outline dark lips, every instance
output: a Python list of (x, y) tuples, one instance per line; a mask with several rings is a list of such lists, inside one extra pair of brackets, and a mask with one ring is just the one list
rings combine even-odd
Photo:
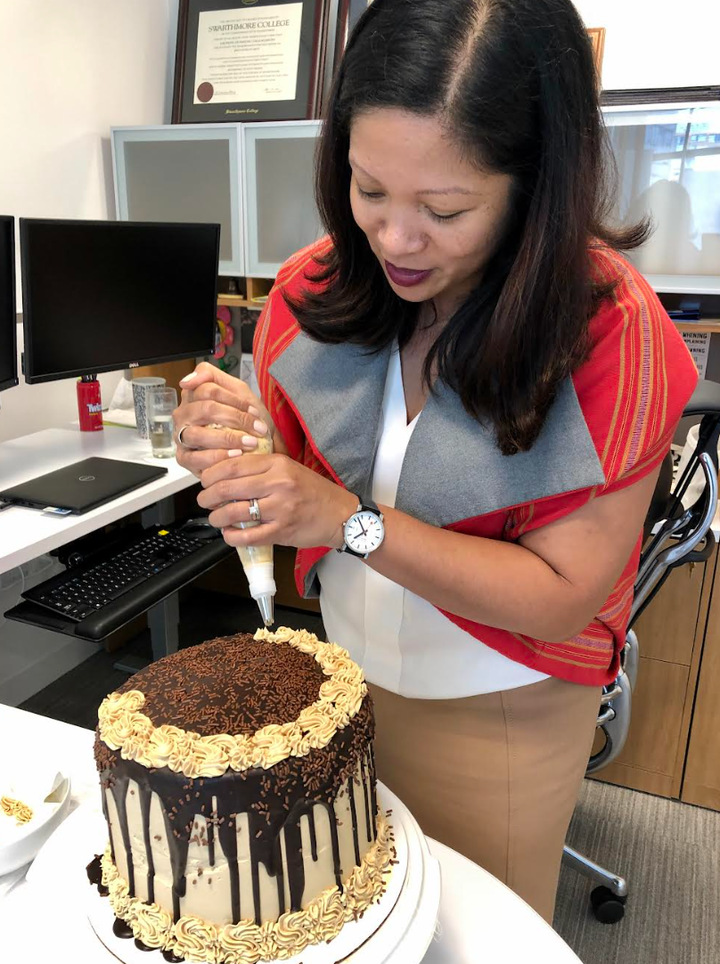
[(396, 266), (389, 262), (385, 261), (385, 265), (388, 275), (393, 282), (400, 286), (407, 287), (416, 285), (424, 281), (431, 273), (432, 269), (424, 270), (416, 270), (401, 268)]

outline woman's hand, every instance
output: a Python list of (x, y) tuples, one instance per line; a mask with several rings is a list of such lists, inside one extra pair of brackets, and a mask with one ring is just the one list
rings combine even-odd
[(182, 429), (182, 442), (178, 444), (176, 456), (178, 463), (200, 477), (203, 470), (227, 458), (228, 450), (251, 451), (257, 447), (259, 438), (270, 432), (271, 420), (262, 403), (244, 382), (205, 362), (180, 382), (182, 391), (180, 404), (173, 414), (176, 440)]
[[(277, 544), (302, 548), (320, 546), (339, 548), (343, 545), (342, 525), (356, 509), (359, 500), (343, 488), (284, 455), (230, 457), (204, 470), (201, 476), (203, 490), (198, 497), (198, 504), (212, 510), (208, 522), (223, 530), (225, 542), (234, 546)], [(262, 521), (259, 525), (243, 530), (233, 527), (235, 523), (250, 521), (249, 499), (257, 499)]]

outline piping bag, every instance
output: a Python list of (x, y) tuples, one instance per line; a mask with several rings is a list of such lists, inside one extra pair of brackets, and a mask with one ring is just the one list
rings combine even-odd
[[(248, 580), (251, 597), (257, 602), (265, 627), (274, 624), (274, 599), (276, 592), (276, 585), (274, 577), (274, 558), (272, 545), (260, 546), (237, 547), (237, 552)], [(251, 452), (245, 452), (242, 458), (249, 458), (255, 455), (268, 455), (273, 453), (273, 441), (269, 430), (267, 437), (258, 438), (258, 447)], [(250, 521), (233, 524), (239, 528), (244, 529), (256, 526), (258, 522)]]

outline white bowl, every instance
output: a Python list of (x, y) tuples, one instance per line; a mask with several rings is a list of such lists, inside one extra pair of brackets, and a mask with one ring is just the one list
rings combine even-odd
[[(33, 811), (33, 816), (27, 823), (18, 826), (14, 817), (8, 816), (0, 808), (0, 876), (11, 872), (29, 863), (66, 816), (70, 803), (70, 780), (55, 770), (52, 766), (38, 766), (29, 753), (20, 754), (17, 748), (10, 749), (3, 747), (0, 751), (0, 797), (6, 796), (26, 803)], [(52, 803), (43, 801), (52, 793)]]

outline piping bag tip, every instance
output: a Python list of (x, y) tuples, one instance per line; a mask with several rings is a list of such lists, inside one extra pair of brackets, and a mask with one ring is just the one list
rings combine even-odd
[(260, 594), (256, 599), (264, 624), (267, 628), (275, 623), (274, 613), (274, 596), (269, 593), (265, 594)]

